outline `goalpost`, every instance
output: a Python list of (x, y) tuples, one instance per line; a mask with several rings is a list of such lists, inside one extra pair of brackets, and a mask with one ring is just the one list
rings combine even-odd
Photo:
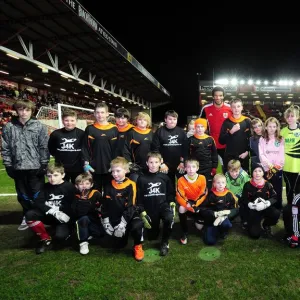
[[(47, 126), (49, 134), (56, 129), (63, 128), (62, 118), (63, 112), (66, 109), (74, 110), (77, 114), (77, 127), (83, 130), (89, 125), (95, 123), (94, 111), (95, 110), (91, 109), (59, 103), (57, 109), (52, 108), (44, 106), (40, 108), (36, 116), (37, 119)], [(115, 114), (111, 113), (108, 115), (112, 116)]]

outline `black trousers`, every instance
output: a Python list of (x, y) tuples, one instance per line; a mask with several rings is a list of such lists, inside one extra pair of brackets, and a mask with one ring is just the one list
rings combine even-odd
[(38, 170), (14, 170), (15, 178), (14, 178), (18, 201), (21, 205), (23, 209), (23, 215), (29, 210), (34, 206), (32, 206), (39, 194), (39, 193), (45, 182), (45, 176), (37, 176), (36, 174)]
[(187, 211), (184, 213), (178, 213), (180, 222), (181, 228), (184, 234), (187, 235), (188, 233), (188, 224), (187, 219), (188, 217), (193, 219), (195, 222), (200, 221), (202, 221), (198, 223), (208, 224), (207, 223), (211, 224), (214, 220), (211, 211), (208, 211), (202, 210), (197, 213), (192, 213), (194, 212)]
[(38, 209), (34, 209), (27, 211), (27, 212), (25, 216), (26, 218), (27, 223), (29, 221), (40, 221), (44, 224), (53, 226), (55, 229), (55, 234), (54, 238), (58, 240), (66, 240), (69, 236), (71, 231), (70, 230), (70, 226), (71, 226), (70, 222), (66, 223), (61, 223), (55, 218), (51, 215), (47, 215)]
[(86, 215), (79, 218), (76, 222), (76, 226), (77, 236), (80, 243), (88, 240), (89, 236), (97, 237), (101, 237), (105, 235), (105, 232), (99, 218), (96, 219), (95, 217)]
[(285, 230), (288, 235), (289, 236), (293, 235), (298, 234), (299, 230), (299, 217), (300, 209), (298, 206), (298, 214), (293, 214), (292, 209), (292, 205), (290, 204), (288, 204), (284, 207), (283, 212), (283, 218)]
[(298, 173), (294, 173), (283, 171), (283, 176), (286, 184), (286, 188), (287, 200), (288, 204), (291, 204), (295, 195), (299, 193), (300, 193), (300, 174)]
[[(144, 226), (142, 221), (138, 216), (136, 217), (135, 217), (127, 224), (126, 229), (125, 235), (121, 238), (120, 238), (113, 236), (114, 240), (114, 244), (115, 248), (123, 248), (127, 245), (128, 241), (129, 233), (132, 237), (134, 242), (134, 245), (140, 245), (143, 239), (143, 230)], [(114, 227), (118, 225), (120, 221), (116, 222), (112, 220), (111, 225)]]
[(249, 172), (249, 155), (243, 159), (239, 158), (239, 154), (234, 154), (226, 153), (225, 151), (224, 160), (224, 169), (227, 170), (228, 162), (233, 159), (238, 160), (240, 161), (242, 169), (244, 169), (248, 174)]
[(174, 223), (174, 217), (173, 212), (168, 203), (161, 205), (158, 213), (156, 214), (152, 213), (152, 214), (148, 213), (148, 214), (151, 219), (151, 229), (147, 229), (148, 239), (151, 240), (155, 240), (158, 238), (159, 234), (160, 221), (162, 220), (163, 224), (162, 241), (162, 243), (168, 243), (170, 237), (172, 232), (172, 228)]
[(263, 226), (271, 226), (276, 225), (279, 219), (280, 215), (280, 210), (276, 209), (273, 205), (264, 210), (260, 211), (252, 210), (245, 206), (244, 207), (240, 207), (240, 211), (241, 217), (243, 214), (243, 221), (248, 223), (248, 232), (249, 236), (255, 239), (257, 239), (261, 236), (262, 232), (262, 231), (261, 223), (263, 219)]
[(97, 174), (93, 173), (94, 187), (97, 191), (98, 190), (101, 194), (103, 190), (105, 185), (107, 185), (112, 178), (111, 174)]
[(65, 174), (64, 180), (66, 181), (70, 181), (74, 184), (75, 184), (75, 180), (77, 176), (83, 173), (84, 172), (70, 172), (66, 171)]
[(207, 189), (210, 190), (212, 188), (212, 184), (213, 176), (211, 174), (211, 170), (209, 170), (205, 169), (207, 170), (198, 170), (198, 172), (197, 173), (202, 175), (205, 176), (206, 180)]

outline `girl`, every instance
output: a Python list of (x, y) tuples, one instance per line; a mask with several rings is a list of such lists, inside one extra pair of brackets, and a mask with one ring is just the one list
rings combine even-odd
[(280, 123), (275, 117), (271, 117), (266, 120), (265, 125), (265, 131), (263, 137), (260, 138), (259, 143), (259, 158), (265, 172), (268, 172), (267, 176), (272, 185), (273, 185), (276, 192), (277, 196), (276, 208), (282, 210), (282, 170), (284, 163), (284, 139), (280, 135)]
[(281, 132), (282, 137), (285, 139), (285, 164), (283, 170), (283, 176), (286, 183), (287, 202), (291, 205), (294, 195), (300, 193), (300, 175), (299, 177), (300, 169), (300, 132), (299, 123), (296, 122), (299, 120), (299, 106), (291, 106), (284, 112), (284, 116), (288, 125), (288, 126), (282, 129)]
[(251, 162), (250, 166), (251, 165), (254, 163), (260, 163), (259, 158), (258, 145), (260, 137), (264, 134), (264, 126), (262, 120), (258, 118), (254, 118), (256, 119), (251, 120), (251, 131), (252, 135), (250, 138), (250, 146)]

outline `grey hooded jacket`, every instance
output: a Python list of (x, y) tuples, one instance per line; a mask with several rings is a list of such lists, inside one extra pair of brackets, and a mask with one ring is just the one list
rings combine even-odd
[(6, 124), (3, 129), (2, 136), (2, 152), (3, 164), (7, 167), (11, 166), (16, 170), (26, 170), (39, 169), (42, 164), (46, 164), (49, 162), (48, 137), (47, 127), (37, 120), (33, 118), (27, 121), (24, 125), (19, 122), (17, 118), (13, 118), (12, 121)]

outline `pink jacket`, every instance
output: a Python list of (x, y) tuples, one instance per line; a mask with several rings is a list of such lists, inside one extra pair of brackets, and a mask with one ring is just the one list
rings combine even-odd
[(275, 165), (277, 165), (281, 167), (280, 169), (282, 169), (284, 164), (284, 140), (283, 138), (281, 142), (279, 142), (274, 138), (272, 138), (267, 142), (262, 136), (259, 140), (259, 155), (260, 161), (265, 171), (269, 171), (269, 166), (270, 164)]

